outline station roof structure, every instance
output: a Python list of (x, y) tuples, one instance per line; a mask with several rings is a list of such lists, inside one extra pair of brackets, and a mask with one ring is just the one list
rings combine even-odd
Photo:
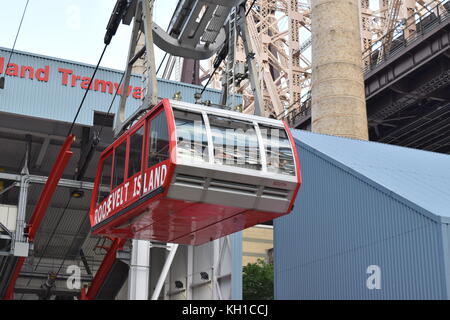
[[(88, 95), (73, 131), (78, 138), (72, 146), (73, 154), (37, 233), (31, 255), (26, 260), (16, 284), (14, 299), (36, 299), (44, 293), (42, 287), (51, 271), (58, 274), (53, 294), (60, 297), (75, 296), (79, 295), (80, 289), (67, 290), (66, 281), (71, 274), (67, 268), (72, 265), (80, 266), (83, 281), (88, 284), (97, 270), (111, 243), (110, 239), (90, 236), (89, 207), (96, 167), (101, 151), (113, 142), (112, 129), (113, 114), (106, 114), (114, 95), (110, 93), (110, 85), (116, 86), (120, 80), (122, 71), (100, 68), (95, 79), (101, 80)], [(38, 201), (46, 179), (48, 177), (84, 93), (83, 81), (92, 75), (94, 66), (56, 58), (16, 51), (11, 61), (17, 66), (17, 72), (6, 76), (5, 88), (0, 90), (0, 205), (17, 205), (19, 197), (19, 186), (15, 185), (27, 160), (30, 175), (35, 182), (31, 183), (28, 191), (26, 218), (30, 217)], [(194, 95), (202, 87), (159, 79), (159, 96), (171, 98), (178, 93), (184, 101), (195, 102)], [(81, 181), (76, 179), (76, 171), (82, 162), (93, 135), (101, 131), (100, 142), (97, 146), (86, 172)], [(8, 278), (15, 261), (11, 256), (0, 255), (0, 296), (4, 293)], [(140, 76), (132, 76), (130, 95), (128, 100), (130, 113), (139, 106)], [(202, 98), (217, 103), (221, 94), (218, 90), (207, 89)], [(0, 48), (0, 75), (6, 72), (5, 65), (10, 49)], [(82, 191), (82, 197), (72, 197), (73, 190)], [(112, 107), (112, 112), (116, 111), (119, 100), (117, 96)], [(81, 259), (82, 255), (86, 259), (84, 264)], [(129, 249), (126, 243), (124, 250)], [(29, 155), (26, 159), (27, 149)]]

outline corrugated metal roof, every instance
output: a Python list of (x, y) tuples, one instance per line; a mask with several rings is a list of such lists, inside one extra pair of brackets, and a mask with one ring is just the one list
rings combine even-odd
[(450, 156), (448, 155), (391, 145), (332, 136), (297, 130), (293, 130), (293, 134), (299, 144), (346, 167), (344, 169), (358, 175), (369, 183), (374, 183), (403, 200), (409, 205), (419, 207), (424, 214), (438, 221), (450, 223)]

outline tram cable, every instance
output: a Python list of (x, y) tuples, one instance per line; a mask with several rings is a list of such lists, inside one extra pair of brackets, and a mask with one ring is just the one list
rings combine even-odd
[[(156, 72), (156, 74), (158, 74), (168, 54), (167, 52), (166, 52), (162, 59)], [(169, 60), (170, 62), (170, 59)]]
[(229, 45), (225, 44), (215, 58), (213, 62), (213, 65), (214, 69), (210, 76), (209, 77), (207, 82), (203, 87), (201, 91), (200, 96), (203, 94), (213, 77), (217, 71), (221, 64), (225, 59), (228, 54), (228, 46)]
[[(77, 119), (81, 111), (86, 98), (89, 91), (91, 91), (91, 87), (107, 48), (116, 32), (121, 20), (126, 12), (129, 3), (125, 0), (117, 2), (107, 27), (107, 31), (104, 38), (105, 45), (95, 68), (93, 74), (85, 91), (83, 97), (77, 110), (76, 114), (68, 131), (67, 136), (71, 135)], [(58, 227), (68, 208), (72, 199), (71, 195), (66, 204), (62, 213), (59, 218), (55, 227), (52, 231), (51, 235), (45, 246), (40, 258), (35, 268), (35, 271), (40, 263), (43, 256)], [(77, 230), (69, 248), (65, 253), (63, 260), (56, 273), (56, 277), (61, 270), (73, 246), (73, 244), (78, 237), (85, 222), (87, 217), (86, 215)], [(119, 84), (117, 88), (106, 115), (109, 115), (124, 77), (125, 73), (123, 73)], [(93, 142), (93, 147), (95, 148), (99, 141), (100, 135), (103, 130), (103, 123), (102, 125), (96, 142)]]
[(247, 11), (245, 15), (247, 17), (251, 10), (255, 4), (257, 0), (253, 0), (252, 4), (250, 6)]
[[(12, 49), (11, 50), (6, 67), (7, 68), (10, 63), (12, 56), (15, 50), (16, 43), (20, 32), (23, 21), (26, 13), (29, 2), (29, 0), (27, 0), (21, 19), (15, 38)], [(4, 76), (0, 78), (0, 89), (3, 89), (5, 84), (5, 76)], [(6, 71), (5, 74), (6, 76)]]
[[(66, 252), (62, 261), (56, 273), (56, 275), (58, 275), (63, 267), (65, 262), (66, 261), (75, 241), (78, 237), (85, 222), (88, 216), (87, 214), (78, 228), (74, 236), (69, 248)], [(119, 91), (125, 75), (125, 72), (123, 72), (120, 80), (110, 104), (109, 108), (108, 108), (106, 116), (108, 116), (111, 114), (111, 110), (114, 104), (114, 103)], [(54, 230), (55, 231), (61, 220), (62, 216), (64, 216), (72, 198), (73, 197), (70, 197), (57, 224), (57, 225)], [(102, 124), (98, 133), (98, 140), (100, 140), (101, 134), (104, 128), (104, 124)], [(49, 240), (44, 250), (47, 248)]]
[[(64, 217), (72, 199), (72, 197), (70, 197), (66, 204), (62, 213), (59, 217), (57, 223), (53, 229), (51, 234), (44, 247), (37, 263), (34, 267), (35, 272), (36, 271), (49, 245), (49, 244), (61, 222), (63, 217)], [(69, 248), (66, 252), (64, 256), (63, 260), (56, 273), (56, 277), (61, 270), (73, 246), (74, 241), (77, 239), (81, 231), (81, 228), (84, 223), (87, 216), (86, 215), (76, 232)], [(118, 93), (125, 74), (124, 71), (120, 80), (107, 112), (106, 116), (110, 115), (113, 106)], [(102, 124), (99, 131), (98, 136), (99, 140), (105, 124)]]
[(91, 91), (91, 86), (97, 72), (106, 50), (109, 44), (105, 44), (104, 48), (98, 62), (91, 78), (90, 79), (89, 84), (86, 89), (80, 104), (77, 110), (77, 112), (75, 116), (68, 132), (67, 135), (68, 137), (72, 132), (73, 128), (81, 110), (85, 100), (89, 91)]
[[(111, 114), (111, 110), (114, 104), (116, 98), (120, 89), (120, 87), (124, 78), (125, 74), (125, 70), (122, 74), (121, 78), (118, 85), (114, 95), (112, 99), (109, 107), (107, 111), (106, 116), (107, 117)], [(98, 138), (100, 139), (100, 136), (103, 130), (104, 126), (104, 124), (102, 124), (98, 134)]]
[(106, 31), (104, 38), (104, 42), (105, 46), (100, 57), (92, 76), (86, 89), (83, 97), (73, 121), (68, 132), (67, 137), (71, 134), (84, 102), (88, 93), (91, 89), (91, 86), (97, 72), (106, 50), (117, 30), (121, 22), (127, 11), (130, 4), (127, 0), (121, 0), (116, 3), (107, 26)]

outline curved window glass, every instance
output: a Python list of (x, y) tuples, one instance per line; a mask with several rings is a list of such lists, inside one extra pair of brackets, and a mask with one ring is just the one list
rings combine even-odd
[(155, 117), (155, 118), (151, 120), (149, 124), (150, 128), (149, 139), (149, 148), (148, 167), (151, 167), (169, 158), (169, 136), (166, 116), (165, 112), (162, 112)]
[(103, 160), (101, 164), (102, 168), (99, 187), (98, 191), (97, 204), (98, 204), (104, 200), (110, 193), (111, 177), (112, 157), (112, 153), (111, 153)]
[(175, 123), (177, 136), (177, 158), (184, 162), (208, 162), (208, 143), (205, 125), (201, 114), (178, 110), (174, 110)]
[(122, 142), (119, 146), (115, 148), (114, 155), (114, 165), (113, 178), (112, 189), (116, 188), (116, 187), (124, 182), (125, 163), (126, 155), (126, 141)]
[(267, 172), (282, 174), (295, 176), (295, 165), (294, 158), (290, 142), (287, 134), (285, 130), (281, 128), (276, 128), (260, 125), (260, 129), (266, 150), (267, 166)]
[(141, 171), (141, 164), (142, 150), (144, 130), (144, 126), (143, 126), (135, 132), (130, 138), (130, 149), (129, 153), (128, 172), (128, 178), (132, 177), (132, 176)]
[(248, 122), (213, 115), (209, 115), (209, 120), (212, 133), (214, 149), (214, 163), (257, 170), (261, 170), (262, 167), (260, 158), (258, 141), (255, 129), (253, 124)]

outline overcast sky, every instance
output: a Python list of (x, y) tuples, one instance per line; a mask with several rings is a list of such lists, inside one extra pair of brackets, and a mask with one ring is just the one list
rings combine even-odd
[[(104, 45), (103, 40), (106, 27), (116, 0), (30, 0), (16, 46), (17, 50), (24, 51), (87, 63), (95, 65), (97, 63)], [(26, 2), (26, 0), (0, 0), (0, 47), (12, 48), (14, 40)], [(131, 27), (122, 24), (107, 50), (103, 59), (102, 66), (117, 69), (124, 69), (128, 50)], [(154, 12), (154, 19), (161, 27), (166, 28), (176, 5), (177, 0), (156, 0)], [(163, 54), (159, 51), (156, 57), (157, 65)]]

